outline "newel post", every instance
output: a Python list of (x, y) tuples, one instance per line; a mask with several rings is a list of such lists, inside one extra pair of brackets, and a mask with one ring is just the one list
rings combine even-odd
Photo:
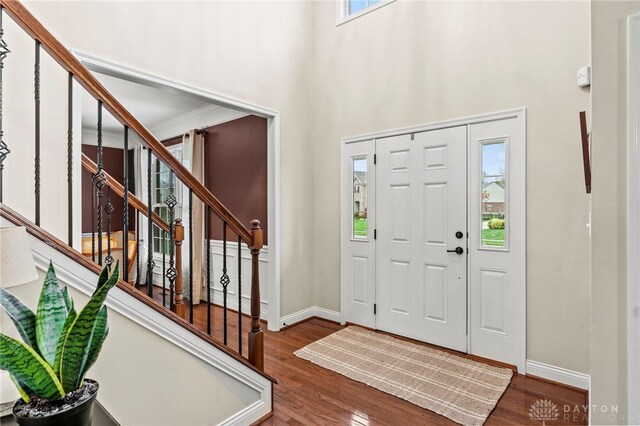
[(248, 341), (249, 347), (249, 362), (261, 371), (264, 371), (264, 336), (260, 324), (261, 301), (260, 296), (259, 263), (259, 256), (263, 243), (263, 231), (258, 220), (253, 220), (251, 223), (251, 232), (253, 241), (251, 247), (252, 272), (251, 289), (251, 328)]
[(182, 245), (184, 238), (184, 227), (180, 218), (175, 220), (174, 234), (175, 246), (175, 257), (176, 277), (174, 291), (174, 300), (173, 309), (176, 314), (182, 317), (184, 314), (184, 305), (182, 293), (183, 289), (182, 250)]

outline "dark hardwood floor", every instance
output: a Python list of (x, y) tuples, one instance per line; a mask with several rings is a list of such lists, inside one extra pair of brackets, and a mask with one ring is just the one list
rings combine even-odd
[[(339, 324), (315, 318), (275, 333), (267, 332), (265, 323), (265, 371), (279, 382), (274, 387), (274, 414), (262, 424), (267, 425), (456, 425), (451, 420), (301, 359), (292, 355), (295, 351), (342, 328)], [(557, 406), (559, 417), (548, 425), (588, 424), (584, 408), (588, 403), (586, 392), (515, 373), (511, 383), (485, 425), (542, 425), (541, 421), (533, 421), (529, 416), (529, 409), (537, 400), (548, 399)], [(238, 315), (230, 311), (228, 315), (228, 346), (237, 352), (238, 344)], [(212, 305), (212, 335), (221, 341), (223, 334), (223, 309)], [(204, 302), (194, 308), (193, 323), (206, 332), (207, 308)], [(247, 357), (247, 342), (246, 333), (249, 329), (249, 317), (243, 317), (243, 355)], [(188, 307), (184, 318), (189, 319)]]

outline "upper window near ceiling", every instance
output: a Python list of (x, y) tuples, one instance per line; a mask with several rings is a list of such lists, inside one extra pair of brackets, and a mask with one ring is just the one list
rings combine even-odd
[(391, 3), (396, 0), (338, 0), (338, 20), (337, 25), (341, 24), (377, 9), (387, 4)]

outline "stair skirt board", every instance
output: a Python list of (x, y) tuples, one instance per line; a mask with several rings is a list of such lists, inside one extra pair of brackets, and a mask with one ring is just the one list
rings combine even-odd
[[(259, 396), (259, 400), (252, 403), (224, 421), (220, 424), (226, 425), (237, 424), (251, 424), (263, 418), (272, 412), (272, 382), (236, 360), (223, 353), (156, 311), (130, 296), (116, 287), (111, 291), (106, 303), (109, 308), (184, 350), (233, 379), (238, 381), (257, 392)], [(36, 266), (41, 270), (45, 272), (51, 259), (55, 259), (56, 274), (61, 281), (78, 291), (88, 296), (92, 294), (95, 287), (92, 283), (97, 279), (96, 274), (84, 268), (35, 237), (30, 238)], [(0, 217), (0, 226), (14, 226), (9, 222)]]

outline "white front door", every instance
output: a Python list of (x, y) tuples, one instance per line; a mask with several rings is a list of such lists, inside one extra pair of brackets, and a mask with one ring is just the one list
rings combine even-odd
[(375, 328), (461, 351), (467, 352), (467, 126), (455, 127), (384, 138), (376, 140), (377, 163), (376, 168), (377, 201), (376, 206), (376, 305)]

